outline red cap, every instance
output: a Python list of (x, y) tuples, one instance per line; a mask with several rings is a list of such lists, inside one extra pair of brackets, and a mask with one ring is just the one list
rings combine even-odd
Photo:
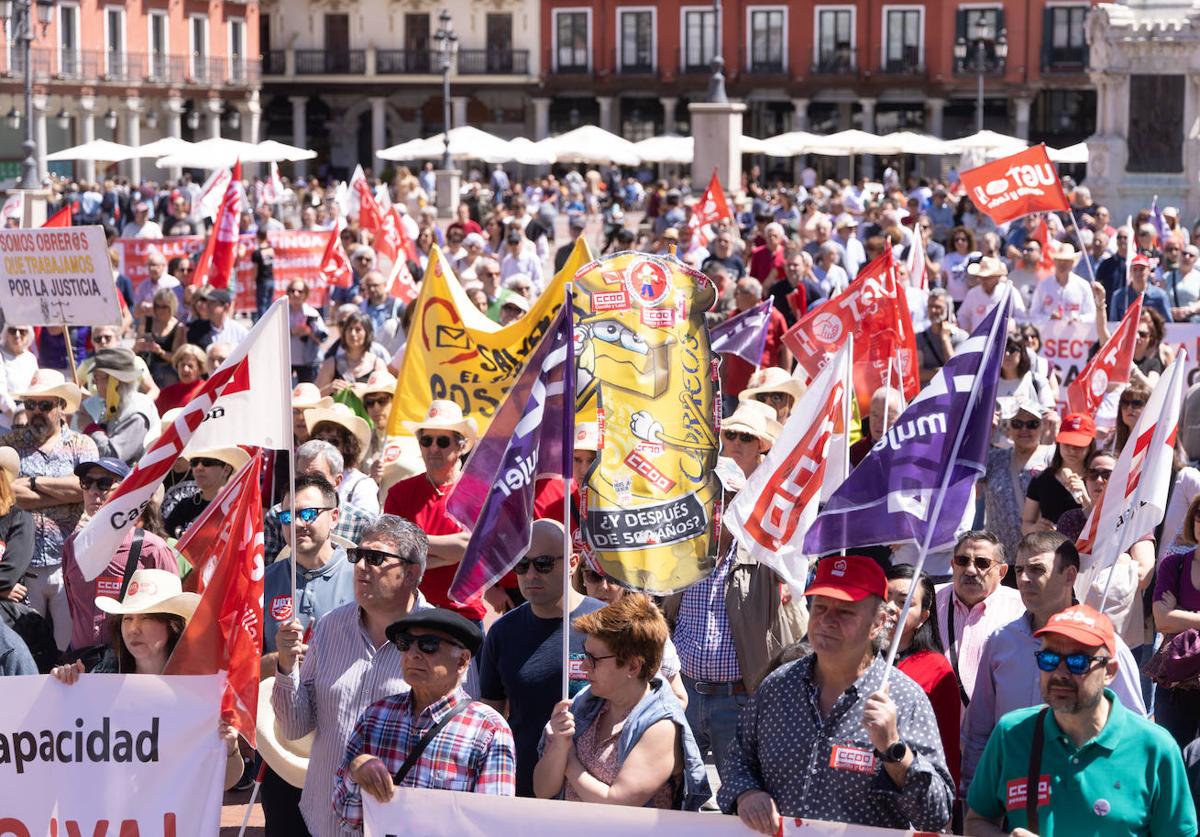
[(1149, 268), (1153, 266), (1153, 262), (1149, 257), (1142, 253), (1137, 253), (1130, 261), (1130, 267), (1140, 265), (1148, 267)]
[(1112, 655), (1116, 656), (1116, 645), (1113, 625), (1109, 617), (1086, 605), (1074, 605), (1050, 617), (1046, 625), (1034, 633), (1035, 637), (1050, 635), (1059, 635), (1079, 642), (1087, 646), (1103, 646)]
[(1057, 443), (1066, 444), (1084, 447), (1090, 444), (1096, 436), (1095, 422), (1091, 416), (1083, 413), (1071, 413), (1064, 418), (1056, 438)]
[(844, 601), (857, 602), (873, 594), (886, 599), (888, 592), (887, 580), (881, 566), (870, 557), (851, 555), (846, 557), (832, 556), (821, 559), (818, 563), (816, 576), (813, 582), (804, 592), (805, 596), (821, 595)]

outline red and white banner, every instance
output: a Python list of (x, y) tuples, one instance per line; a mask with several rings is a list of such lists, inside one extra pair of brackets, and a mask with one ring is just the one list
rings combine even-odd
[(341, 242), (340, 233), (336, 228), (328, 233), (329, 239), (322, 256), (320, 270), (326, 287), (350, 287), (353, 283), (353, 273), (350, 261)]
[(126, 534), (178, 458), (185, 452), (237, 445), (253, 445), (274, 449), (288, 449), (292, 437), (290, 347), (287, 302), (278, 299), (240, 344), (165, 430), (100, 510), (77, 535), (76, 554), (86, 581), (96, 577), (109, 563)]
[(214, 225), (192, 275), (191, 285), (208, 285), (218, 288), (228, 288), (233, 280), (238, 253), (239, 235), (239, 225), (242, 203), (240, 191), (241, 167), (240, 161), (235, 164), (230, 181), (220, 204)]
[(797, 402), (779, 437), (764, 461), (756, 468), (729, 508), (723, 520), (740, 544), (745, 545), (753, 558), (768, 566), (792, 587), (794, 597), (802, 595), (808, 575), (808, 557), (803, 551), (803, 538), (817, 516), (834, 436), (843, 432), (852, 347), (844, 344)]
[(967, 194), (976, 207), (998, 224), (1039, 211), (1069, 211), (1069, 205), (1054, 165), (1048, 158), (1044, 145), (1037, 145), (1005, 158), (961, 172), (960, 177)]
[(232, 172), (225, 167), (214, 171), (201, 187), (201, 191), (196, 200), (196, 209), (201, 218), (214, 218), (217, 214), (220, 205), (229, 186), (233, 182)]
[(189, 529), (176, 547), (196, 569), (189, 577), (188, 589), (203, 596), (168, 662), (163, 674), (182, 675), (227, 672), (227, 678), (221, 704), (222, 718), (231, 723), (252, 746), (256, 746), (256, 720), (263, 625), (264, 540), (260, 475), (263, 458), (260, 451), (232, 478)]
[(732, 220), (733, 217), (723, 188), (715, 169), (700, 202), (694, 207), (688, 221), (689, 243), (689, 250), (699, 247), (707, 247), (713, 238), (711, 225), (723, 220)]
[(1128, 383), (1142, 306), (1141, 295), (1129, 306), (1119, 326), (1110, 336), (1106, 343), (1081, 372), (1067, 387), (1068, 408), (1071, 413), (1079, 412), (1094, 416), (1111, 383)]
[[(737, 817), (649, 808), (517, 797), (501, 797), (446, 790), (399, 788), (390, 802), (383, 805), (364, 793), (364, 837), (389, 837), (405, 833), (427, 837), (462, 837), (466, 835), (492, 835), (512, 832), (515, 823), (529, 834), (569, 834), (573, 837), (609, 837), (615, 834), (642, 834), (657, 837), (749, 837), (753, 834)], [(924, 837), (929, 833), (784, 817), (781, 834), (802, 837)]]
[(0, 734), (0, 834), (21, 837), (52, 835), (153, 835), (165, 837), (219, 833), (226, 748), (218, 734), (218, 712), (223, 676), (171, 677), (145, 675), (83, 674), (74, 685), (65, 685), (48, 676), (4, 677), (4, 729)]

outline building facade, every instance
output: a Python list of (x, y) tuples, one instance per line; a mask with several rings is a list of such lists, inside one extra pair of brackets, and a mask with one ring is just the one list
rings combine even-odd
[[(30, 53), (34, 92), (34, 134), (39, 153), (39, 171), (46, 172), (45, 154), (99, 138), (137, 146), (168, 135), (193, 140), (221, 135), (255, 142), (259, 137), (260, 110), (258, 92), (260, 81), (258, 5), (234, 0), (68, 0), (55, 0), (48, 25), (35, 23)], [(8, 21), (0, 33), (0, 111), (20, 114), (21, 124), (14, 128), (7, 119), (0, 127), (0, 181), (17, 175), (25, 131), (23, 45), (9, 36), (13, 22)], [(151, 161), (134, 160), (120, 164), (120, 172), (138, 179), (162, 177)], [(52, 170), (91, 180), (98, 174), (95, 163), (51, 163)]]

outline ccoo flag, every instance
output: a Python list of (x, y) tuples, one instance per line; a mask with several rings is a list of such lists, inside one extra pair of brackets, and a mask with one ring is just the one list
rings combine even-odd
[(740, 357), (755, 368), (760, 366), (769, 330), (772, 301), (768, 299), (755, 306), (709, 329), (711, 351), (718, 353), (729, 353)]
[(547, 474), (570, 478), (573, 452), (575, 380), (569, 301), (558, 313), (505, 398), (448, 499), (447, 510), (472, 535), (449, 592), (454, 601), (467, 602), (502, 577), (524, 555), (530, 544), (536, 479)]
[[(805, 537), (804, 550), (809, 554), (823, 554), (845, 548), (911, 541), (935, 550), (952, 543), (974, 483), (984, 471), (992, 429), (995, 392), (1004, 350), (1011, 299), (1007, 298), (993, 309), (903, 413), (833, 495)], [(939, 501), (937, 491), (945, 490)]]

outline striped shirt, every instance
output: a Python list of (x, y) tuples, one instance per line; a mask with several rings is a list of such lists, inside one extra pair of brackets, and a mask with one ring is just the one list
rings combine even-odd
[(680, 658), (682, 674), (695, 680), (714, 682), (732, 682), (740, 680), (742, 676), (725, 601), (726, 587), (733, 561), (733, 552), (723, 558), (706, 578), (690, 587), (683, 593), (673, 639)]
[(469, 702), (468, 708), (458, 714), (433, 738), (404, 778), (401, 787), (440, 789), (501, 796), (515, 796), (515, 746), (511, 730), (502, 716), (486, 704), (473, 701), (461, 688), (433, 703), (413, 718), (410, 692), (388, 697), (371, 705), (363, 714), (350, 737), (335, 779), (333, 805), (346, 830), (361, 834), (363, 824), (361, 789), (349, 774), (351, 762), (361, 754), (367, 753), (378, 757), (393, 776), (426, 733), (462, 702)]
[[(312, 837), (335, 837), (342, 833), (339, 819), (331, 803), (335, 773), (343, 758), (347, 741), (362, 712), (377, 700), (409, 690), (402, 674), (401, 654), (393, 643), (386, 642), (377, 649), (372, 643), (364, 625), (357, 602), (351, 602), (332, 611), (317, 623), (302, 665), (287, 675), (276, 674), (271, 700), (282, 734), (291, 741), (316, 731), (300, 805), (301, 812)], [(413, 610), (427, 609), (428, 605), (419, 594)]]

